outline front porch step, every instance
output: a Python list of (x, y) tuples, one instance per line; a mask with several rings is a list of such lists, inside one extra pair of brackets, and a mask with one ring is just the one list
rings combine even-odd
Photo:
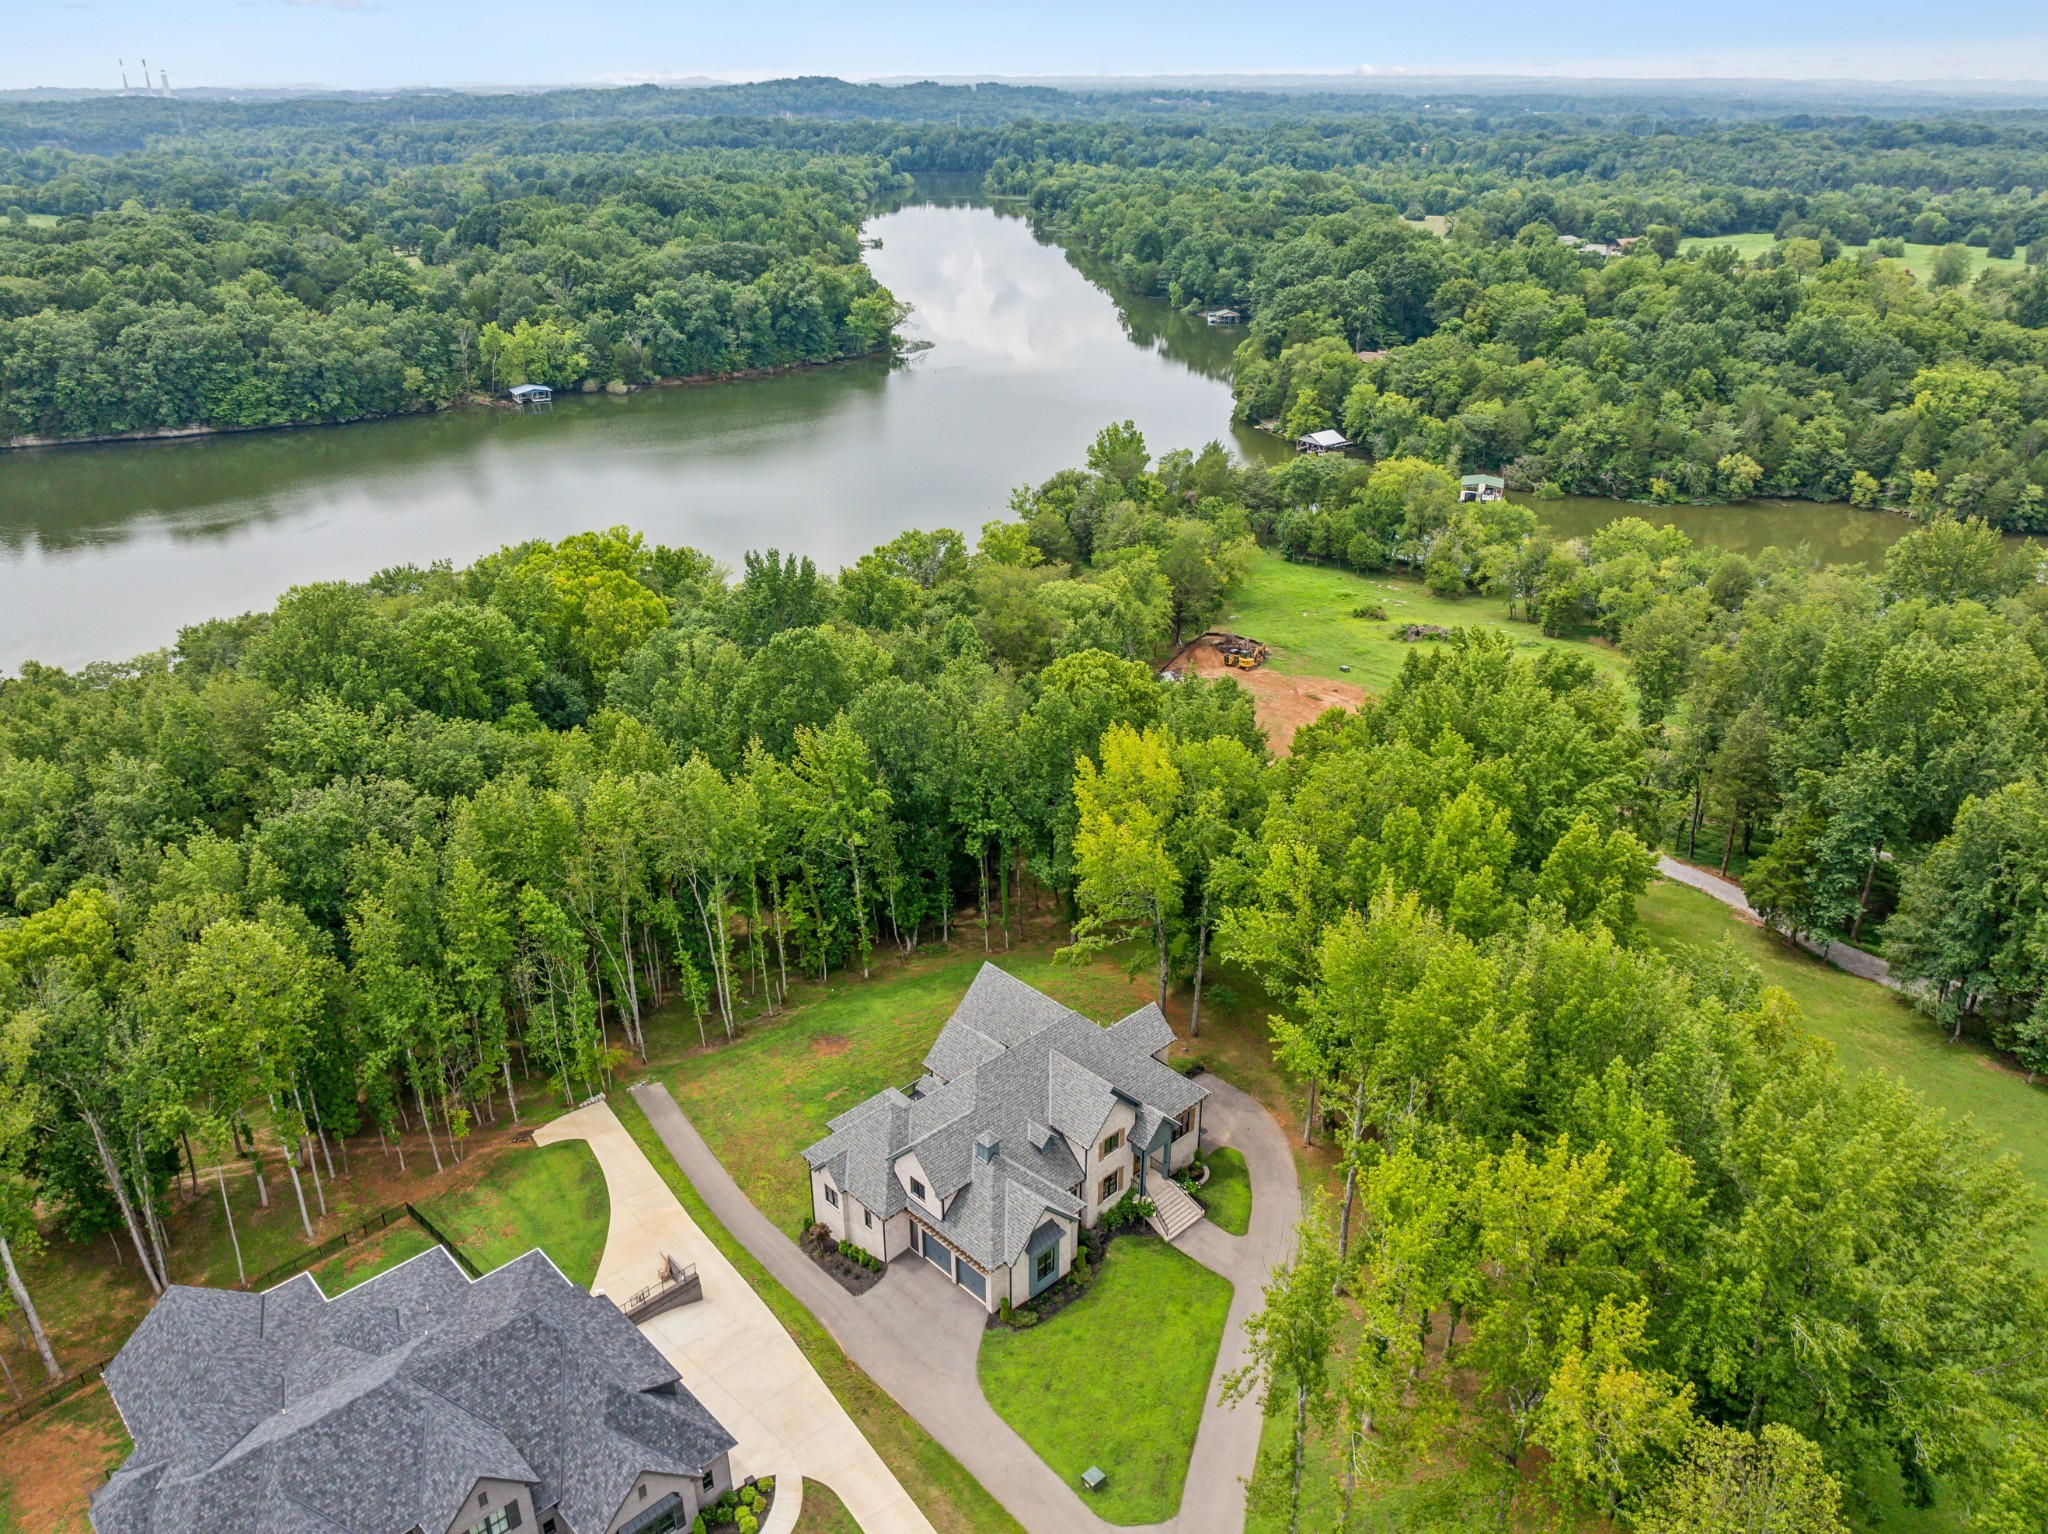
[(1148, 1222), (1158, 1235), (1171, 1242), (1204, 1217), (1204, 1211), (1198, 1202), (1169, 1177), (1148, 1178), (1147, 1196), (1153, 1201), (1155, 1211)]

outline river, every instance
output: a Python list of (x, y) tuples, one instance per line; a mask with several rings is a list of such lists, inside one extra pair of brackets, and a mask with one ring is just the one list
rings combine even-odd
[[(1011, 488), (1077, 463), (1102, 425), (1130, 417), (1156, 452), (1221, 438), (1245, 456), (1273, 462), (1288, 453), (1273, 437), (1231, 427), (1228, 378), (1236, 330), (1209, 327), (1156, 301), (1117, 295), (1012, 211), (938, 178), (909, 203), (870, 222), (871, 268), (912, 310), (909, 355), (700, 386), (565, 398), (548, 411), (465, 410), (341, 426), (0, 454), (0, 673), (30, 659), (67, 666), (126, 657), (172, 643), (182, 624), (267, 607), (291, 584), (364, 577), (393, 564), (463, 563), (507, 543), (624, 523), (663, 543), (694, 545), (735, 566), (746, 549), (798, 550), (835, 569), (906, 528), (952, 526), (970, 534), (1004, 510)], [(1883, 514), (1791, 503), (1722, 508), (1639, 508), (1570, 499), (1536, 506), (1561, 533), (1585, 534), (1620, 513), (1638, 512), (1739, 550), (1805, 542), (1828, 562), (1873, 562), (1911, 523)]]
[(1156, 452), (1221, 438), (1245, 455), (1285, 456), (1280, 443), (1230, 427), (1229, 366), (1235, 334), (1175, 313), (1159, 302), (1115, 298), (1015, 213), (961, 196), (930, 192), (871, 221), (869, 261), (879, 279), (915, 308), (904, 335), (920, 348), (903, 360), (848, 363), (710, 385), (566, 398), (546, 412), (468, 410), (363, 423), (159, 442), (35, 450), (0, 455), (0, 671), (30, 659), (67, 666), (125, 657), (171, 643), (184, 623), (270, 606), (288, 586), (446, 559), (460, 565), (505, 543), (624, 523), (663, 543), (694, 545), (735, 566), (745, 550), (779, 546), (836, 568), (908, 527), (954, 526), (970, 534), (1004, 510), (1011, 488), (1079, 463), (1104, 424), (1133, 418)]

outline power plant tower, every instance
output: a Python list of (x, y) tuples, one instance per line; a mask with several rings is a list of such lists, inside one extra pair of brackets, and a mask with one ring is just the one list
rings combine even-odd
[(167, 71), (160, 68), (159, 72), (159, 76), (162, 86), (162, 94), (166, 99), (170, 99), (171, 93), (168, 83), (168, 76)]
[(116, 60), (120, 66), (123, 96), (131, 94), (131, 89), (125, 71), (125, 60)]

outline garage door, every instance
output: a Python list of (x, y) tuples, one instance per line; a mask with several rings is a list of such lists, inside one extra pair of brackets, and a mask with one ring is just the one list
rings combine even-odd
[(969, 1264), (963, 1261), (957, 1264), (956, 1279), (960, 1286), (985, 1304), (987, 1297), (986, 1278)]
[(939, 1241), (920, 1229), (919, 1235), (922, 1252), (932, 1264), (951, 1276), (953, 1269), (951, 1253)]

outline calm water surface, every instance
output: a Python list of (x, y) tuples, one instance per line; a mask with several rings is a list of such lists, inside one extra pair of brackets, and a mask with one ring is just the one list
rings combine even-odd
[(1619, 516), (1636, 515), (1658, 526), (1675, 525), (1696, 544), (1710, 544), (1753, 557), (1767, 547), (1804, 548), (1821, 564), (1881, 567), (1885, 550), (1919, 524), (1897, 513), (1864, 510), (1844, 503), (1766, 500), (1715, 506), (1657, 506), (1620, 503), (1609, 499), (1569, 497), (1546, 502), (1518, 495), (1551, 529), (1566, 537), (1586, 537)]
[(663, 543), (695, 545), (734, 565), (748, 548), (800, 550), (833, 569), (909, 527), (975, 528), (1003, 512), (1011, 487), (1081, 462), (1092, 436), (1109, 421), (1134, 418), (1156, 452), (1221, 437), (1249, 457), (1285, 453), (1272, 439), (1230, 430), (1229, 363), (1235, 336), (1172, 313), (1163, 304), (1115, 299), (1017, 217), (990, 206), (935, 198), (874, 219), (869, 260), (879, 279), (916, 308), (905, 334), (930, 346), (902, 362), (861, 362), (711, 386), (568, 398), (547, 413), (468, 411), (325, 428), (0, 455), (0, 670), (30, 658), (66, 665), (127, 656), (172, 642), (181, 624), (268, 606), (293, 583), (366, 576), (392, 564), (470, 560), (508, 542), (624, 523)]

